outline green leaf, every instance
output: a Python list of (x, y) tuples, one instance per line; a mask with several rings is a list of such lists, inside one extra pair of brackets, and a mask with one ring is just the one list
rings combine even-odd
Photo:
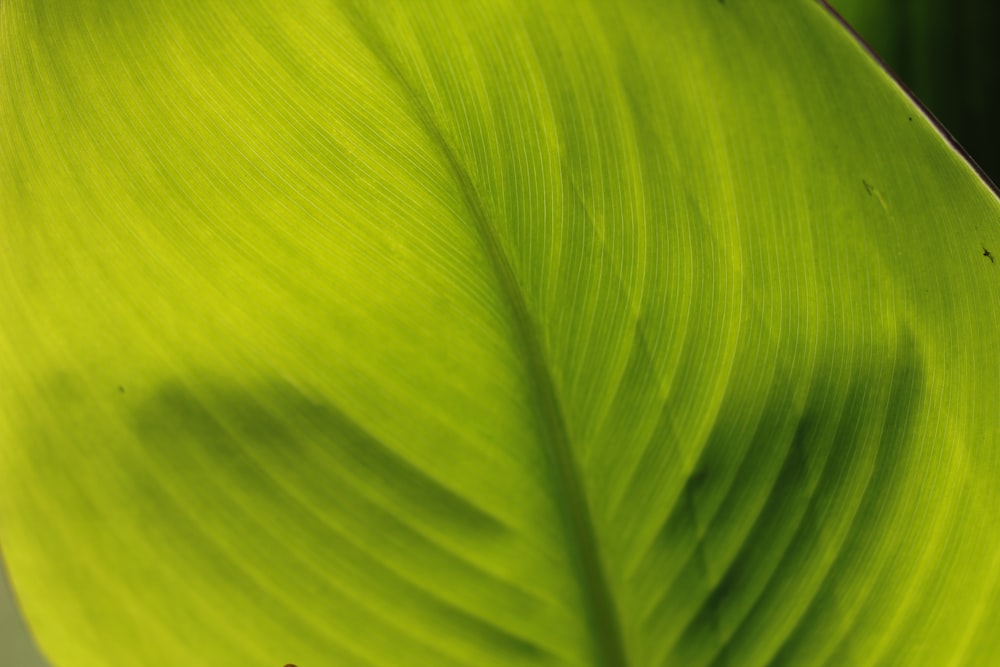
[(67, 4), (6, 0), (0, 6), (0, 451), (0, 534), (13, 581), (39, 645), (57, 667), (212, 665), (216, 667), (587, 665), (990, 665), (1000, 658), (1000, 387), (1000, 265), (1000, 200), (824, 7), (808, 0), (558, 0), (79, 2)]

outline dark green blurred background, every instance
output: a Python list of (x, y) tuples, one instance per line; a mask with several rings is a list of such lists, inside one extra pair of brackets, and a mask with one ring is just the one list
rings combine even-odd
[(897, 76), (936, 117), (995, 183), (1000, 182), (1000, 134), (997, 123), (1000, 118), (1000, 0), (827, 0), (845, 18)]
[[(1000, 116), (1000, 0), (830, 0), (830, 4), (847, 20), (898, 77), (931, 111), (996, 184), (1000, 181), (1000, 133), (996, 130)], [(17, 613), (4, 571), (0, 562), (0, 667), (44, 667), (45, 663), (34, 648)]]

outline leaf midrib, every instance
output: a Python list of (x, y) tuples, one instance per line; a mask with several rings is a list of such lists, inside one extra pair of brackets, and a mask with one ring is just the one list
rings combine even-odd
[(601, 667), (624, 667), (628, 665), (618, 614), (600, 557), (594, 524), (584, 490), (581, 474), (575, 459), (554, 383), (547, 364), (540, 336), (517, 281), (510, 262), (473, 180), (430, 112), (405, 75), (391, 58), (376, 31), (366, 29), (362, 15), (354, 14), (351, 22), (361, 42), (401, 89), (422, 129), (441, 154), (460, 191), (463, 202), (473, 220), (477, 234), (509, 307), (526, 360), (538, 406), (538, 418), (543, 431), (542, 443), (556, 479), (556, 501), (567, 523), (581, 591), (586, 608), (597, 665)]

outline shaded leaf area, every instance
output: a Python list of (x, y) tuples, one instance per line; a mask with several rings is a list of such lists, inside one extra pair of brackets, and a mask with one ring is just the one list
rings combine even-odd
[(811, 2), (596, 1), (346, 2), (81, 2), (68, 9), (8, 0), (0, 8), (0, 284), (9, 286), (0, 313), (0, 532), (14, 584), (38, 643), (57, 667), (207, 665), (551, 666), (992, 664), (1000, 653), (999, 439), (1000, 273), (983, 251), (1000, 247), (1000, 200), (822, 5)]
[[(34, 463), (56, 478), (102, 478), (101, 470), (128, 471), (115, 485), (109, 508), (96, 508), (77, 529), (90, 536), (72, 569), (47, 573), (65, 587), (80, 588), (82, 575), (104, 590), (106, 579), (141, 582), (144, 594), (179, 606), (169, 628), (181, 641), (196, 641), (205, 628), (180, 622), (183, 611), (213, 606), (235, 641), (249, 627), (280, 635), (279, 619), (286, 622), (296, 641), (254, 641), (271, 663), (293, 653), (318, 663), (324, 656), (309, 654), (310, 643), (329, 648), (346, 627), (358, 647), (377, 646), (393, 615), (408, 611), (448, 640), (410, 631), (379, 649), (390, 661), (450, 664), (452, 651), (475, 651), (505, 664), (560, 664), (550, 636), (529, 637), (554, 602), (537, 596), (546, 587), (508, 580), (468, 557), (470, 548), (509, 558), (522, 548), (511, 528), (393, 453), (332, 406), (316, 402), (279, 379), (256, 387), (201, 375), (190, 387), (172, 380), (124, 403), (122, 424), (143, 445), (124, 459), (89, 462), (93, 469), (70, 468), (49, 442), (33, 441)], [(635, 601), (642, 612), (635, 620), (646, 636), (660, 640), (660, 654), (647, 657), (648, 664), (721, 664), (766, 639), (776, 664), (794, 664), (843, 649), (845, 638), (831, 631), (830, 595), (859, 570), (868, 570), (884, 586), (905, 587), (908, 572), (898, 569), (906, 536), (899, 535), (862, 565), (856, 562), (876, 535), (888, 530), (905, 497), (898, 485), (908, 472), (911, 419), (923, 399), (920, 363), (909, 341), (902, 344), (898, 360), (885, 365), (889, 378), (854, 377), (845, 388), (819, 375), (804, 404), (788, 410), (796, 382), (778, 381), (763, 402), (751, 441), (739, 443), (744, 397), (726, 398), (693, 472), (676, 489), (672, 506), (653, 541), (627, 571), (634, 592), (658, 591)], [(762, 637), (759, 627), (782, 603), (764, 594), (790, 590), (802, 601), (802, 619), (781, 633)], [(131, 626), (102, 629), (102, 656), (135, 655), (130, 638), (166, 610), (146, 610)], [(162, 558), (136, 562), (136, 547), (123, 548), (121, 535), (141, 535), (144, 547)], [(51, 385), (63, 406), (89, 412), (66, 395), (67, 377), (56, 377)], [(79, 492), (46, 493), (50, 507), (80, 502)], [(58, 535), (50, 535), (44, 548), (59, 550)], [(751, 489), (737, 483), (741, 478), (761, 482)], [(379, 541), (365, 546), (362, 536), (374, 533)], [(71, 428), (94, 432), (86, 421)], [(338, 619), (336, 632), (327, 627), (327, 619)]]
[(889, 66), (956, 138), (995, 183), (1000, 181), (1000, 136), (996, 120), (1000, 115), (1000, 48), (996, 36), (1000, 30), (1000, 6), (988, 0), (831, 0), (830, 4), (845, 18), (886, 62)]

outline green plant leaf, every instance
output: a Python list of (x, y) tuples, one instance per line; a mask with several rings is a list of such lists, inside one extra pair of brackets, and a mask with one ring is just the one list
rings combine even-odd
[(1000, 448), (1000, 265), (1000, 200), (824, 6), (803, 0), (505, 1), (78, 2), (66, 4), (5, 0), (0, 7), (0, 363), (0, 533), (13, 582), (38, 643), (56, 667), (213, 665), (219, 667), (582, 665), (988, 665), (1000, 658)]

